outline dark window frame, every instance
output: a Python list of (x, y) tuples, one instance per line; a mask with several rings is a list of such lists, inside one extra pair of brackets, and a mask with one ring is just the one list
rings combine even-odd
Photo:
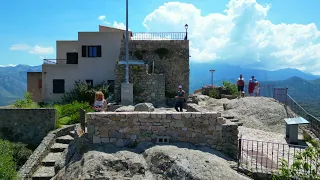
[[(63, 79), (53, 79), (53, 83), (52, 92), (55, 94), (60, 94), (65, 93), (65, 80)], [(59, 86), (60, 86), (62, 87), (59, 88)], [(62, 84), (57, 84), (60, 83)], [(57, 85), (58, 87), (56, 87)]]

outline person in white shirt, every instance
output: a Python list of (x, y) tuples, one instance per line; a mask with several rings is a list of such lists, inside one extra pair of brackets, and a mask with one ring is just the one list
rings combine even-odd
[(260, 87), (260, 83), (257, 81), (255, 81), (255, 84), (253, 92), (257, 98), (258, 94), (259, 96)]
[(97, 91), (95, 95), (95, 99), (94, 103), (93, 108), (95, 111), (96, 112), (102, 112), (106, 110), (107, 106), (107, 102), (104, 97), (104, 95), (101, 91)]

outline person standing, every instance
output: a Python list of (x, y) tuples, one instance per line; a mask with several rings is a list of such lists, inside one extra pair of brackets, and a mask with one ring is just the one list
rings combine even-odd
[(251, 97), (253, 95), (253, 91), (255, 87), (255, 83), (257, 80), (253, 77), (255, 76), (251, 76), (251, 79), (249, 81), (248, 88), (248, 92), (250, 95)]
[(244, 88), (245, 84), (244, 79), (242, 76), (242, 74), (240, 74), (240, 78), (239, 76), (237, 83), (239, 96), (237, 97), (239, 98), (243, 97), (244, 92)]
[(175, 95), (176, 100), (175, 109), (178, 113), (180, 109), (180, 112), (183, 112), (183, 106), (185, 98), (185, 92), (186, 91), (182, 90), (182, 86), (180, 84), (178, 87), (178, 91), (176, 97)]
[(106, 111), (107, 106), (107, 102), (104, 97), (104, 95), (101, 91), (97, 91), (95, 95), (95, 99), (93, 107), (93, 110), (96, 112), (102, 112)]
[(257, 81), (255, 81), (255, 84), (253, 92), (257, 98), (258, 94), (259, 96), (260, 88), (260, 83)]

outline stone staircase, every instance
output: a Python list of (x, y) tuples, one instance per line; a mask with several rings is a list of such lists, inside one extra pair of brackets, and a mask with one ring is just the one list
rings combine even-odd
[(241, 122), (237, 119), (234, 119), (234, 116), (225, 116), (223, 117), (231, 121), (232, 122), (233, 122), (239, 126), (242, 126), (243, 124), (243, 122)]
[(75, 132), (74, 131), (70, 131), (68, 135), (58, 137), (55, 139), (55, 143), (50, 147), (50, 152), (46, 157), (42, 159), (41, 164), (32, 176), (32, 180), (49, 180), (56, 175), (55, 168), (55, 164), (56, 160), (63, 156), (63, 151), (68, 148), (69, 145), (71, 141), (73, 141), (75, 136)]

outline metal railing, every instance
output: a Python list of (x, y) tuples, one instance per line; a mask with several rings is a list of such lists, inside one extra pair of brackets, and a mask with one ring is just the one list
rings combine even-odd
[(186, 32), (133, 32), (131, 36), (131, 40), (187, 40), (186, 37)]
[(67, 59), (43, 59), (43, 64), (67, 64)]
[(288, 94), (287, 95), (286, 101), (285, 104), (295, 113), (292, 113), (288, 112), (288, 115), (292, 117), (294, 117), (298, 116), (302, 117), (308, 121), (309, 121), (308, 129), (317, 137), (320, 138), (320, 120), (311, 114), (309, 113), (297, 102)]
[(248, 170), (252, 172), (262, 172), (269, 173), (274, 172), (281, 168), (282, 160), (288, 161), (289, 166), (293, 165), (294, 160), (294, 156), (299, 152), (303, 152), (308, 146), (303, 146), (287, 144), (278, 143), (272, 142), (268, 142), (253, 140), (241, 139), (240, 137), (239, 141), (238, 152), (238, 168)]
[[(268, 97), (273, 97), (273, 90), (275, 86), (275, 84), (260, 84), (260, 87), (259, 96)], [(248, 92), (248, 85), (245, 85), (244, 90), (244, 92), (248, 95), (249, 95)]]

